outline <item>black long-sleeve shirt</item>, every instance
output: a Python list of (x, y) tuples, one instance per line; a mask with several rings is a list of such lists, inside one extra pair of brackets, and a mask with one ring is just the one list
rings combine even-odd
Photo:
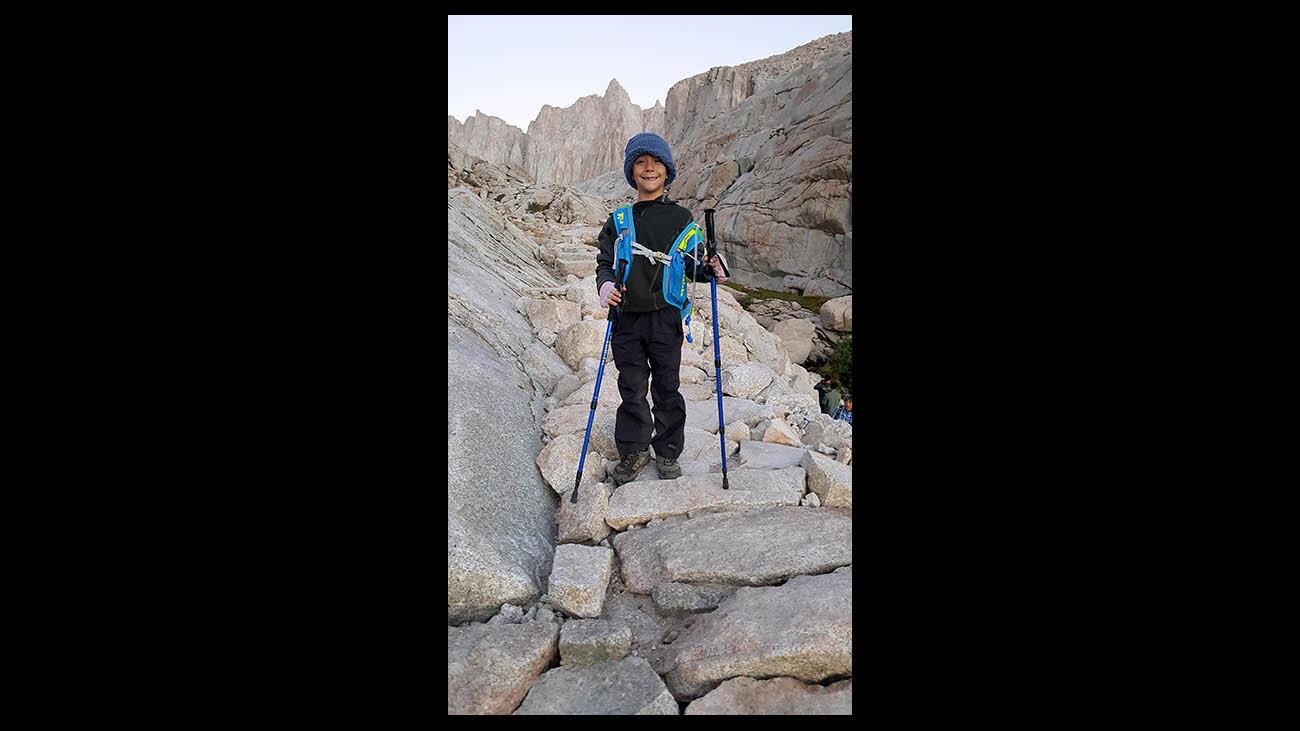
[[(633, 222), (636, 233), (636, 242), (654, 251), (667, 253), (679, 234), (694, 219), (689, 210), (668, 199), (666, 195), (652, 201), (643, 201), (633, 204)], [(625, 312), (647, 312), (671, 307), (662, 296), (662, 279), (668, 266), (635, 254), (622, 302)], [(615, 269), (614, 243), (617, 234), (611, 217), (607, 220), (599, 235), (596, 278), (597, 292), (606, 281), (616, 281)], [(699, 282), (708, 282), (713, 275), (712, 269), (704, 263), (705, 247), (700, 245), (692, 255), (698, 255), (701, 261), (697, 272), (693, 262), (687, 259), (685, 265), (687, 279)]]

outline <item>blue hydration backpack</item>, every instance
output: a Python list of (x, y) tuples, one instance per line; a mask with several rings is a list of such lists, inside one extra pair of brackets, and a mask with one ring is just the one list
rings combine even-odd
[(704, 237), (698, 225), (693, 220), (681, 231), (667, 253), (653, 251), (636, 242), (632, 206), (622, 206), (611, 214), (617, 237), (615, 244), (615, 265), (623, 264), (623, 282), (625, 282), (632, 265), (634, 256), (642, 256), (652, 263), (666, 265), (662, 279), (662, 296), (667, 303), (678, 309), (686, 327), (685, 334), (687, 343), (693, 343), (690, 327), (693, 307), (687, 291), (686, 259), (690, 258), (696, 267), (699, 263), (697, 247), (704, 244)]

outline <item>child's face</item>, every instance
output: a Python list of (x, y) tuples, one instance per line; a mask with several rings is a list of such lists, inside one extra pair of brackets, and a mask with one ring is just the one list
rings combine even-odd
[(640, 193), (648, 195), (660, 193), (663, 189), (667, 176), (666, 166), (650, 154), (645, 154), (638, 157), (633, 163), (633, 177)]

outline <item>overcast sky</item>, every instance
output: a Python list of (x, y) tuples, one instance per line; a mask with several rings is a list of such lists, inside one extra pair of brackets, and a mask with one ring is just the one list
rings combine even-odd
[(636, 105), (644, 109), (663, 102), (671, 84), (720, 65), (733, 66), (779, 54), (824, 36), (851, 30), (851, 15), (758, 16), (461, 16), (448, 16), (448, 74), (449, 114), (462, 122), (477, 109), (526, 131), (544, 104), (564, 108), (586, 95), (603, 94), (611, 79), (617, 79)]

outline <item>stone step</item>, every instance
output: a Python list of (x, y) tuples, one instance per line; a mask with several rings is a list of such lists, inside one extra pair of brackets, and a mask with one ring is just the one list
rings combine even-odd
[(614, 491), (605, 515), (607, 524), (616, 530), (625, 530), (632, 525), (675, 516), (685, 516), (697, 511), (716, 510), (729, 508), (783, 505), (797, 506), (804, 493), (806, 477), (802, 466), (780, 470), (728, 469), (728, 490), (722, 489), (722, 472), (699, 475), (687, 475), (671, 480), (638, 480), (627, 483)]
[(649, 595), (660, 582), (706, 583), (756, 586), (776, 584), (793, 576), (826, 572), (852, 563), (852, 521), (848, 510), (779, 506), (701, 514), (688, 518), (673, 518), (613, 536), (612, 544), (620, 562), (622, 582), (630, 592)]
[(819, 576), (796, 576), (780, 587), (742, 588), (711, 613), (703, 615), (672, 644), (675, 666), (664, 678), (677, 699), (698, 699), (728, 679), (746, 676), (757, 679), (791, 677), (810, 684), (852, 675), (852, 570), (847, 567)]
[[(720, 459), (716, 454), (712, 461), (699, 461), (680, 457), (677, 464), (682, 471), (682, 476), (701, 476), (716, 472), (720, 477)], [(632, 482), (651, 482), (660, 480), (656, 461), (652, 458), (650, 462), (633, 478)], [(618, 463), (616, 459), (607, 463), (606, 471), (607, 475)]]
[(537, 679), (514, 715), (680, 715), (679, 705), (660, 677), (645, 659), (638, 657), (626, 657), (620, 660), (573, 666), (562, 666), (550, 670)]
[(600, 546), (587, 546), (576, 544), (562, 544), (557, 546), (548, 583), (547, 594), (552, 604), (572, 617), (595, 618), (601, 615), (613, 566), (614, 554), (610, 549)]
[(611, 486), (603, 482), (578, 489), (578, 502), (571, 503), (568, 495), (561, 495), (557, 517), (557, 544), (590, 542), (597, 543), (605, 539), (611, 531), (606, 519), (609, 499), (611, 495)]

